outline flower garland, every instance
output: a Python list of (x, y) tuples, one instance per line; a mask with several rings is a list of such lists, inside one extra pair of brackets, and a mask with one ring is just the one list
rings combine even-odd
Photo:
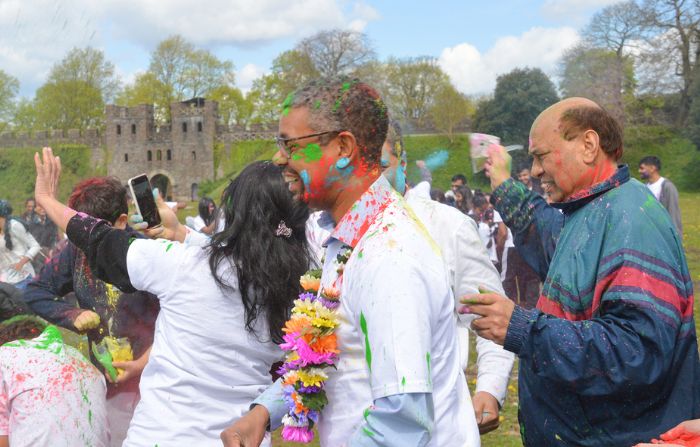
[(323, 368), (335, 366), (339, 355), (335, 330), (339, 323), (336, 311), (340, 304), (340, 291), (344, 267), (352, 252), (350, 247), (344, 246), (337, 255), (338, 277), (331, 287), (320, 290), (321, 270), (311, 270), (299, 279), (303, 291), (295, 301), (291, 317), (284, 326), (284, 342), (280, 347), (287, 352), (285, 362), (278, 371), (281, 375), (285, 401), (289, 409), (287, 414), (282, 419), (283, 425), (282, 436), (285, 440), (304, 443), (308, 443), (314, 438), (313, 425), (318, 422), (319, 414), (328, 402), (324, 388), (325, 381), (329, 378)]

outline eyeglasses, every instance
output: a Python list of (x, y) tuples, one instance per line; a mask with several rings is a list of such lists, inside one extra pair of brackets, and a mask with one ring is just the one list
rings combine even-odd
[(300, 140), (308, 138), (317, 137), (329, 134), (343, 132), (338, 130), (328, 131), (320, 132), (292, 138), (287, 138), (275, 137), (275, 141), (277, 145), (280, 150), (286, 157), (290, 157), (293, 151), (289, 144), (289, 143)]

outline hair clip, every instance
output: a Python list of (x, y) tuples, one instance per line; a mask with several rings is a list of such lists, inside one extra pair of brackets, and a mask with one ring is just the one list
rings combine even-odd
[(279, 237), (282, 236), (286, 238), (289, 238), (292, 234), (292, 229), (286, 226), (286, 225), (283, 219), (278, 225), (278, 226), (275, 232), (275, 236)]

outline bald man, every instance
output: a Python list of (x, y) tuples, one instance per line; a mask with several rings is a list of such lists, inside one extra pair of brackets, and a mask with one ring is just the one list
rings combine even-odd
[(493, 188), (492, 201), (515, 236), (521, 252), (529, 254), (528, 261), (546, 275), (537, 309), (527, 310), (513, 304), (511, 300), (494, 293), (466, 296), (464, 311), (483, 315), (471, 325), (480, 336), (493, 340), (519, 357), (519, 387), (521, 432), (526, 446), (629, 446), (658, 436), (683, 420), (700, 417), (700, 362), (693, 316), (693, 289), (681, 243), (667, 212), (646, 187), (630, 177), (627, 165), (616, 165), (623, 152), (622, 132), (618, 122), (596, 103), (583, 98), (569, 98), (550, 107), (539, 116), (531, 128), (529, 153), (533, 156), (532, 175), (539, 178), (551, 204), (510, 178), (510, 159), (501, 147), (492, 148), (487, 169)]

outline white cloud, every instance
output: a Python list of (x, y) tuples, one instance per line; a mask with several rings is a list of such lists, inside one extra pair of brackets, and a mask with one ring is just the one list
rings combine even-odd
[(254, 64), (247, 64), (241, 69), (236, 71), (236, 84), (243, 93), (247, 93), (252, 87), (253, 81), (258, 78), (265, 74), (265, 70), (262, 68)]
[(560, 28), (543, 28), (535, 27), (519, 36), (506, 36), (498, 39), (492, 47), (483, 53), (469, 43), (463, 43), (444, 49), (439, 58), (439, 63), (441, 67), (450, 77), (454, 85), (462, 92), (468, 94), (479, 94), (490, 93), (495, 86), (497, 76), (508, 72), (515, 68), (522, 67), (540, 68), (551, 77), (555, 74), (557, 63), (563, 52), (580, 40), (578, 34), (573, 28), (566, 27)]
[(157, 43), (171, 35), (178, 34), (197, 45), (204, 47), (228, 46), (247, 47), (269, 43), (281, 39), (296, 39), (310, 35), (322, 29), (343, 28), (363, 30), (369, 22), (379, 17), (377, 11), (362, 0), (207, 0), (100, 0), (0, 0), (0, 67), (19, 79), (26, 93), (28, 84), (32, 86), (31, 91), (43, 82), (52, 64), (60, 60), (67, 51), (74, 47), (126, 46), (146, 53), (151, 51)]

